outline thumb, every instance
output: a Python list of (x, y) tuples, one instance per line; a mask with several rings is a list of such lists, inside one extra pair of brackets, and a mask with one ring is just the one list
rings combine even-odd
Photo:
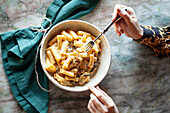
[(131, 19), (131, 18), (127, 11), (123, 10), (125, 9), (118, 8), (117, 11), (120, 16), (124, 19), (126, 23), (129, 23)]
[(115, 21), (117, 17), (118, 16), (117, 11), (115, 8), (112, 15), (112, 21)]

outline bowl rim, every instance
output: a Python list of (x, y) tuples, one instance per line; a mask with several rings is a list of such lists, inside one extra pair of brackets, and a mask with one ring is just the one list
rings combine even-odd
[[(40, 51), (40, 55), (39, 53), (40, 57), (40, 62), (43, 70), (45, 74), (49, 80), (51, 82), (56, 86), (64, 90), (72, 92), (78, 92), (87, 91), (88, 89), (88, 87), (83, 88), (85, 89), (82, 88), (82, 90), (78, 89), (79, 90), (74, 89), (69, 86), (65, 86), (61, 85), (58, 81), (54, 80), (54, 78), (46, 71), (44, 66), (43, 63), (43, 56), (42, 56), (44, 43), (49, 34), (54, 30), (52, 29), (56, 29), (54, 28), (62, 24), (69, 22), (79, 22), (87, 24), (91, 26), (97, 30), (99, 32), (101, 32), (101, 30), (92, 24), (86, 21), (75, 19), (77, 20), (66, 20), (58, 23), (52, 27), (42, 39), (41, 44)], [(108, 57), (109, 56), (107, 59), (109, 60), (108, 69), (107, 67), (106, 74), (105, 72), (103, 77), (102, 75), (102, 78), (96, 83), (98, 84), (92, 84), (95, 86), (99, 84), (104, 78), (107, 74), (110, 67), (111, 61), (111, 52), (109, 42), (104, 34), (103, 33), (103, 37), (104, 37), (106, 41), (108, 46), (109, 53)]]

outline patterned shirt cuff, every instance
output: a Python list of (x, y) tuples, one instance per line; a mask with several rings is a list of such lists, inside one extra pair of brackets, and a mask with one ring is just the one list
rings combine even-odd
[(149, 26), (143, 25), (141, 25), (142, 28), (144, 32), (143, 31), (143, 35), (140, 39), (136, 40), (133, 40), (141, 44), (147, 45), (148, 46), (152, 48), (156, 54), (157, 55), (161, 54), (164, 55), (168, 55), (170, 52), (170, 27), (166, 27), (162, 28)]

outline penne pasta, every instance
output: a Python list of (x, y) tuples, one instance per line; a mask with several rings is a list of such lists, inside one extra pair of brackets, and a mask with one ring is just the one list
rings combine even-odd
[(78, 82), (79, 81), (79, 77), (71, 77), (65, 76), (65, 79), (70, 81), (74, 81)]
[(74, 58), (73, 56), (69, 56), (64, 62), (62, 67), (63, 69), (67, 69), (70, 63)]
[(47, 56), (50, 62), (50, 63), (55, 64), (55, 61), (52, 54), (50, 50), (49, 50), (45, 53), (47, 53)]
[(76, 73), (78, 72), (78, 69), (72, 69), (71, 72)]
[(78, 57), (79, 56), (85, 58), (87, 57), (87, 53), (79, 53)]
[(77, 34), (81, 36), (83, 36), (85, 33), (87, 36), (91, 36), (91, 34), (83, 31), (78, 31)]
[(74, 46), (79, 47), (81, 47), (85, 44), (81, 41), (76, 41), (75, 39), (74, 44)]
[(54, 78), (58, 80), (60, 83), (61, 84), (66, 86), (70, 86), (73, 85), (69, 82), (71, 81), (68, 81), (63, 77), (56, 73), (54, 74)]
[(101, 41), (98, 39), (97, 38), (96, 43), (99, 45)]
[(80, 53), (85, 52), (85, 47), (83, 45), (81, 48), (77, 48), (76, 51)]
[(61, 53), (62, 51), (62, 53), (66, 53), (67, 47), (69, 43), (70, 42), (66, 41), (62, 43)]
[(47, 65), (45, 69), (49, 72), (51, 73), (55, 73), (57, 71), (56, 67), (52, 64), (48, 64), (50, 65)]
[(72, 30), (68, 30), (68, 31), (71, 35), (73, 38), (74, 39), (78, 39), (78, 35)]
[(60, 33), (65, 36), (68, 41), (72, 41), (73, 39), (73, 37), (68, 33), (64, 30)]
[(47, 44), (50, 46), (52, 46), (56, 41), (57, 43), (57, 36), (56, 36)]
[(99, 49), (98, 44), (95, 43), (93, 49), (92, 47), (92, 51), (94, 51), (97, 57), (98, 55)]
[(93, 68), (94, 64), (94, 55), (92, 54), (90, 54), (90, 59), (88, 67), (91, 68)]
[(48, 65), (50, 64), (50, 61), (48, 57), (46, 57), (45, 60), (45, 64)]
[(67, 71), (63, 69), (60, 69), (60, 73), (71, 77), (75, 77), (73, 72)]
[(81, 40), (84, 44), (86, 41), (86, 37), (87, 37), (85, 33), (81, 39)]
[(63, 35), (57, 35), (58, 48), (60, 50), (61, 50), (62, 42), (63, 38), (65, 41), (65, 36)]
[(99, 63), (99, 60), (98, 55), (101, 50), (100, 46), (101, 40), (97, 39), (94, 46), (93, 47), (88, 53), (85, 51), (85, 47), (88, 42), (95, 39), (95, 37), (89, 33), (88, 33), (84, 31), (80, 31), (76, 32), (72, 30), (63, 30), (63, 31), (48, 42), (48, 46), (46, 50), (46, 55), (45, 62), (46, 66), (45, 68), (61, 85), (68, 86), (79, 85), (81, 86), (88, 82), (89, 82), (90, 78), (95, 71)]
[(58, 50), (57, 51), (57, 47), (51, 47), (51, 50), (54, 57), (56, 61), (60, 61), (61, 57), (61, 56)]
[(87, 43), (93, 40), (92, 39), (91, 37), (87, 37), (86, 41)]

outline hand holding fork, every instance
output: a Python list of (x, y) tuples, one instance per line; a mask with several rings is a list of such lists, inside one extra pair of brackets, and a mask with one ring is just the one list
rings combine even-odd
[[(119, 15), (118, 15), (116, 19), (108, 24), (102, 32), (93, 40), (87, 43), (87, 45), (85, 47), (85, 51), (87, 52), (92, 49), (95, 43), (94, 42), (102, 35), (106, 33), (104, 32), (107, 32), (110, 27), (117, 21), (121, 18)], [(127, 9), (124, 10), (127, 11)]]

